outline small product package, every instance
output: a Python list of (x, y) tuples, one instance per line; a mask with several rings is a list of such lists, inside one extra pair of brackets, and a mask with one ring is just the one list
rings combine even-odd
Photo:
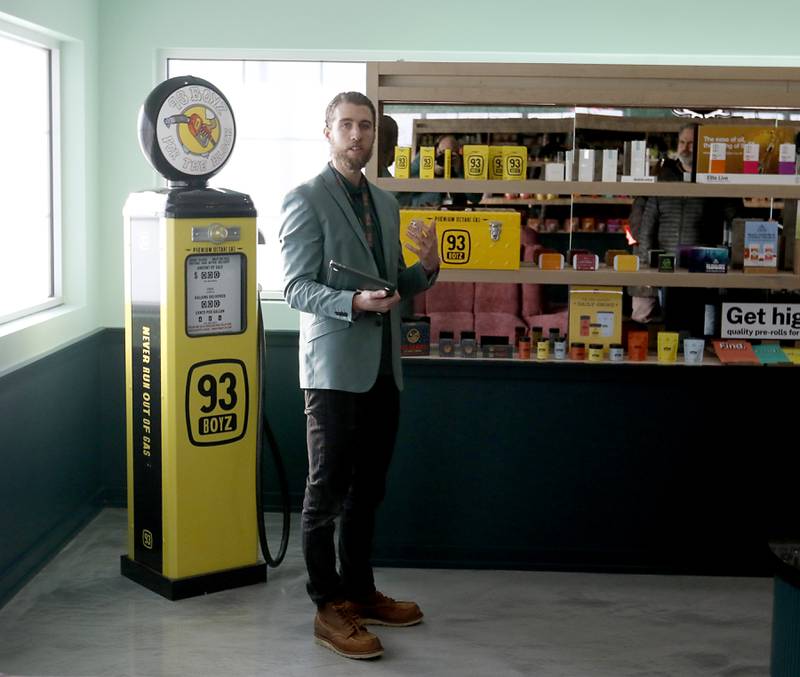
[(524, 180), (527, 175), (527, 148), (524, 146), (502, 146), (502, 174), (501, 178), (504, 180)]
[(479, 145), (464, 145), (462, 150), (463, 154), (464, 168), (464, 178), (470, 180), (486, 180), (488, 177), (489, 155), (489, 146), (484, 144)]
[(434, 147), (428, 146), (422, 146), (420, 150), (419, 179), (431, 179), (435, 178), (435, 151)]
[(440, 357), (454, 357), (455, 353), (454, 332), (444, 330), (440, 332), (438, 344), (438, 353)]
[(411, 147), (397, 146), (395, 148), (395, 160), (394, 164), (395, 170), (395, 179), (406, 179), (410, 178), (411, 154)]
[(488, 178), (494, 180), (501, 180), (503, 177), (503, 146), (495, 145), (490, 145), (488, 148), (489, 153)]
[(430, 320), (428, 317), (420, 316), (402, 320), (401, 326), (401, 355), (430, 355)]

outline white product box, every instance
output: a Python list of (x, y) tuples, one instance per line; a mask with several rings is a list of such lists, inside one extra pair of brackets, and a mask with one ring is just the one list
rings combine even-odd
[(602, 181), (607, 182), (613, 182), (617, 181), (618, 151), (617, 149), (604, 149), (602, 155)]
[(565, 181), (565, 163), (554, 162), (545, 163), (545, 181)]
[(647, 150), (646, 141), (642, 140), (630, 141), (630, 176), (638, 178), (648, 176), (649, 174), (649, 164), (647, 160)]
[(575, 180), (575, 151), (571, 150), (567, 150), (565, 153), (565, 181), (570, 181)]
[(594, 181), (595, 159), (595, 151), (592, 149), (579, 149), (578, 181), (584, 181), (589, 182)]

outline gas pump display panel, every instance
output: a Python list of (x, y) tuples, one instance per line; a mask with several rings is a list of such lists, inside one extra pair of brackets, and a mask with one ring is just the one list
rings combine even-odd
[(192, 337), (243, 333), (246, 329), (246, 316), (245, 312), (246, 296), (246, 260), (244, 254), (196, 254), (186, 258), (186, 334)]

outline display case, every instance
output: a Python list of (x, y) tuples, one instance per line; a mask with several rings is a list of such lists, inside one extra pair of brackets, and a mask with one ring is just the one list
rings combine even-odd
[[(397, 192), (482, 193), (484, 206), (524, 206), (567, 210), (570, 225), (585, 204), (594, 209), (626, 210), (636, 196), (665, 196), (728, 199), (769, 218), (781, 217), (784, 252), (780, 271), (768, 274), (747, 274), (735, 269), (723, 274), (701, 274), (678, 270), (667, 275), (643, 266), (637, 272), (618, 272), (602, 266), (597, 271), (541, 270), (526, 262), (517, 270), (443, 269), (440, 280), (458, 282), (534, 283), (782, 290), (800, 290), (800, 255), (795, 235), (800, 182), (796, 172), (772, 181), (768, 175), (737, 177), (737, 182), (698, 182), (694, 176), (684, 182), (622, 181), (624, 143), (641, 139), (653, 149), (668, 142), (685, 123), (785, 128), (788, 134), (800, 129), (800, 112), (794, 108), (800, 99), (800, 69), (719, 67), (377, 62), (368, 65), (368, 94), (382, 112), (429, 109), (437, 111), (435, 119), (416, 117), (411, 136), (414, 145), (426, 134), (428, 143), (440, 133), (463, 134), (471, 143), (515, 140), (530, 149), (539, 134), (560, 135), (555, 145), (574, 153), (584, 147), (621, 149), (616, 181), (543, 180), (542, 166), (552, 159), (540, 152), (529, 152), (529, 167), (524, 180), (411, 179), (378, 178), (375, 161), (367, 167), (368, 178), (384, 189)], [(581, 246), (581, 231), (561, 228), (569, 248)], [(470, 107), (495, 108), (495, 113), (480, 119), (470, 118)], [(652, 150), (648, 158), (648, 174), (657, 158)]]

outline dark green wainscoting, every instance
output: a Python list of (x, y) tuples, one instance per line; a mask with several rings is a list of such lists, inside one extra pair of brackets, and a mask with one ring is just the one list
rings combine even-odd
[[(375, 546), (377, 565), (566, 569), (733, 574), (772, 574), (768, 540), (797, 537), (800, 526), (796, 504), (798, 465), (795, 415), (798, 372), (793, 368), (543, 364), (494, 361), (427, 360), (406, 362), (400, 431), (386, 500), (380, 511)], [(123, 330), (103, 330), (0, 378), (0, 600), (2, 604), (104, 505), (126, 505)], [(297, 332), (267, 332), (266, 408), (285, 461), (293, 510), (301, 506), (307, 464), (303, 402), (297, 379)], [(276, 510), (280, 503), (271, 456), (264, 456), (264, 506)]]
[(0, 378), (0, 523), (0, 605), (4, 602), (87, 522), (97, 513), (103, 503), (101, 469), (103, 454), (117, 452), (102, 447), (106, 398), (105, 394), (103, 358), (109, 346), (107, 332), (99, 331), (83, 339)]
[(439, 360), (406, 362), (402, 422), (385, 505), (381, 508), (375, 546), (376, 563), (388, 565), (566, 569), (721, 574), (770, 574), (773, 568), (768, 539), (799, 534), (800, 522), (796, 505), (798, 460), (795, 415), (798, 371), (783, 367), (701, 367), (641, 365), (476, 362)]

